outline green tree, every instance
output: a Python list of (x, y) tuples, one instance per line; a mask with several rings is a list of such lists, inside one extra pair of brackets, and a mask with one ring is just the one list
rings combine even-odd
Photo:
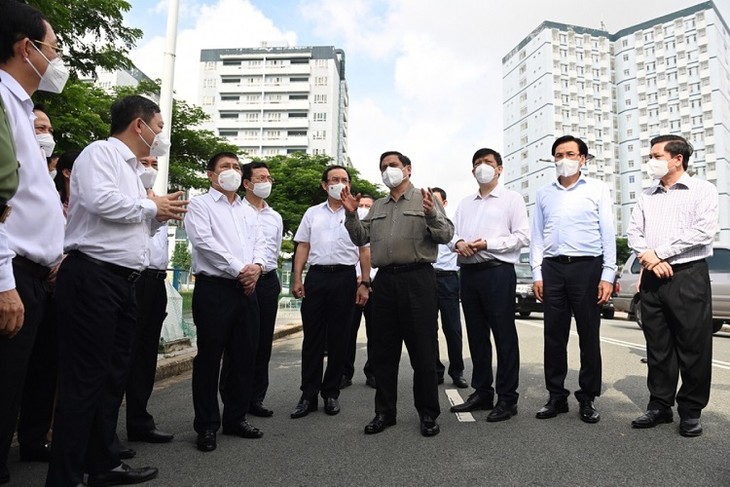
[(180, 269), (185, 271), (189, 271), (192, 265), (192, 258), (190, 252), (188, 248), (187, 242), (176, 242), (171, 261), (173, 268)]
[(616, 261), (619, 268), (623, 266), (626, 261), (631, 254), (632, 250), (628, 247), (628, 239), (626, 238), (616, 237), (616, 248), (617, 254)]

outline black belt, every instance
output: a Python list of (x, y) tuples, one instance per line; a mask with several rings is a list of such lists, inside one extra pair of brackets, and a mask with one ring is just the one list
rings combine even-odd
[(167, 272), (162, 270), (149, 268), (142, 271), (142, 276), (143, 276), (158, 280), (165, 280), (167, 276)]
[(261, 274), (258, 280), (260, 281), (272, 278), (277, 276), (277, 271), (275, 270), (271, 270), (273, 271), (266, 272)]
[(561, 256), (549, 257), (544, 257), (544, 259), (549, 261), (556, 262), (563, 264), (569, 264), (577, 262), (586, 261), (590, 261), (603, 258), (600, 256), (573, 256), (559, 255)]
[(50, 268), (37, 263), (25, 257), (20, 255), (16, 255), (13, 259), (13, 265), (28, 272), (34, 277), (41, 280), (46, 280), (51, 271)]
[(679, 271), (684, 269), (689, 268), (697, 264), (706, 262), (705, 258), (697, 260), (683, 263), (671, 265), (673, 271)]
[(486, 261), (472, 264), (460, 264), (460, 269), (468, 271), (477, 271), (497, 267), (503, 265), (508, 265), (508, 263), (495, 259)]
[(421, 269), (426, 268), (433, 268), (431, 263), (425, 262), (417, 262), (419, 263), (399, 264), (393, 264), (381, 267), (378, 268), (378, 273), (382, 272), (388, 274), (393, 274), (407, 272)]
[(435, 273), (437, 277), (441, 277), (454, 276), (458, 274), (457, 271), (449, 270), (448, 271), (435, 269)]
[(213, 283), (240, 288), (242, 287), (240, 283), (237, 279), (232, 279), (206, 275), (202, 274), (196, 274), (195, 276), (196, 280)]
[(100, 260), (92, 257), (77, 250), (72, 250), (67, 254), (70, 256), (75, 256), (92, 263), (117, 275), (124, 278), (128, 281), (134, 283), (140, 278), (141, 272), (136, 270)]
[(330, 273), (341, 272), (349, 270), (354, 270), (355, 266), (353, 265), (342, 265), (336, 264), (338, 265), (314, 265), (310, 266), (310, 271), (314, 271)]

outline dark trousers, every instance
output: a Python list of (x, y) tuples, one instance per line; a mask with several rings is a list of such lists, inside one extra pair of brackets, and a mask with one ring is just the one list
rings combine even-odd
[(602, 269), (602, 258), (567, 263), (562, 263), (544, 259), (542, 264), (544, 303), (544, 363), (546, 387), (552, 399), (563, 399), (569, 397), (569, 392), (564, 386), (568, 368), (567, 361), (567, 348), (571, 324), (571, 315), (575, 317), (577, 331), (579, 336), (580, 356), (579, 389), (574, 393), (577, 400), (592, 400), (601, 394), (602, 366), (600, 344), (600, 316), (601, 308), (597, 303), (597, 291)]
[(269, 385), (269, 363), (271, 356), (274, 331), (278, 309), (278, 304), (281, 285), (276, 271), (271, 271), (260, 278), (256, 286), (256, 292), (260, 313), (260, 320), (259, 337), (255, 363), (252, 402), (263, 402)]
[(28, 364), (21, 404), (17, 430), (18, 441), (22, 448), (28, 447), (33, 449), (43, 447), (48, 441), (48, 434), (51, 428), (58, 377), (58, 338), (56, 305), (53, 293), (48, 293), (42, 306), (43, 310), (43, 317), (39, 325), (31, 356)]
[(144, 273), (135, 285), (138, 310), (129, 374), (126, 387), (126, 406), (127, 432), (133, 434), (154, 430), (156, 426), (153, 416), (148, 412), (147, 407), (154, 385), (160, 336), (162, 327), (166, 316), (167, 297), (165, 281), (149, 273)]
[[(361, 322), (363, 317), (365, 318), (366, 335), (368, 338), (367, 350), (369, 359), (370, 335), (370, 330), (372, 319), (372, 300), (368, 299), (367, 304), (363, 307), (356, 306), (353, 315), (352, 325), (346, 353), (346, 357), (343, 372), (344, 377), (350, 380), (354, 377), (354, 365), (356, 357), (357, 343), (357, 338)], [(368, 359), (366, 361), (363, 371), (366, 377), (372, 377), (373, 373)]]
[[(343, 371), (354, 309), (357, 284), (354, 266), (342, 268), (333, 272), (325, 272), (314, 266), (309, 269), (305, 281), (305, 297), (300, 308), (303, 324), (303, 333), (301, 385), (302, 398), (312, 400), (321, 392), (322, 398), (339, 398), (339, 386)], [(327, 366), (323, 377), (325, 344), (327, 352)]]
[(118, 446), (115, 440), (119, 409), (125, 388), (137, 314), (137, 309), (134, 283), (104, 267), (74, 255), (70, 255), (62, 262), (57, 279), (56, 299), (58, 315), (59, 367), (58, 404), (54, 423), (52, 457), (46, 482), (47, 486), (77, 485), (81, 482), (85, 471), (94, 474), (112, 469), (120, 465)]
[(513, 264), (506, 264), (472, 271), (468, 266), (463, 266), (461, 270), (462, 300), (469, 345), (473, 363), (472, 386), (480, 397), (493, 399), (495, 391), (492, 364), (492, 344), (490, 338), (490, 332), (494, 337), (494, 343), (497, 355), (496, 392), (499, 400), (513, 405), (518, 401), (519, 370), (520, 366), (519, 343), (515, 322), (515, 298), (516, 278)]
[[(464, 365), (462, 353), (463, 342), (460, 315), (460, 294), (459, 277), (456, 271), (445, 273), (436, 270), (438, 309), (440, 313), (442, 330), (446, 339), (449, 361), (448, 375), (452, 377), (458, 377), (463, 375)], [(437, 345), (437, 374), (439, 378), (443, 378), (445, 371), (445, 367), (440, 359), (439, 349)]]
[[(217, 396), (219, 387), (224, 408), (222, 418), (223, 425), (234, 426), (244, 420), (251, 400), (255, 359), (259, 328), (259, 311), (256, 292), (247, 297), (235, 280), (198, 276), (193, 294), (192, 308), (197, 334), (197, 354), (193, 362), (192, 392), (195, 413), (194, 428), (196, 432), (217, 431), (221, 425), (221, 418)], [(221, 373), (221, 360), (225, 352), (226, 358), (224, 369)]]
[(373, 287), (373, 320), (370, 339), (370, 361), (376, 381), (375, 411), (395, 418), (397, 414), (397, 385), (399, 364), (403, 342), (407, 348), (414, 373), (413, 380), (414, 404), (420, 416), (426, 415), (436, 418), (440, 413), (436, 368), (437, 324), (437, 304), (435, 272), (430, 265), (398, 273), (390, 273), (380, 269)]
[[(6, 466), (8, 454), (15, 429), (24, 389), (26, 373), (33, 350), (39, 326), (44, 322), (52, 304), (51, 294), (46, 280), (35, 276), (22, 267), (13, 264), (13, 271), (16, 283), (16, 289), (25, 308), (24, 321), (21, 329), (12, 339), (5, 336), (0, 336), (0, 469)], [(52, 370), (53, 378), (55, 383), (55, 374)]]
[[(643, 327), (647, 345), (648, 377), (647, 383), (650, 394), (648, 409), (670, 408), (674, 405), (675, 396), (681, 418), (699, 418), (702, 410), (708, 403), (710, 394), (712, 357), (712, 318), (710, 282), (707, 263), (703, 260), (675, 266), (672, 279), (659, 279), (651, 271), (644, 271), (640, 287)], [(682, 385), (677, 393), (678, 378), (681, 373)]]

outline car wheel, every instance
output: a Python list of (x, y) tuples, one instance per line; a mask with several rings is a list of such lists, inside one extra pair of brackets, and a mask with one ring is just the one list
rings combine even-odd
[(531, 313), (530, 311), (520, 311), (519, 314), (522, 317), (529, 317)]
[(605, 319), (613, 319), (615, 314), (615, 310), (613, 309), (607, 309), (602, 311), (602, 317)]
[(722, 327), (724, 323), (724, 320), (713, 320), (713, 333), (716, 333), (721, 330)]

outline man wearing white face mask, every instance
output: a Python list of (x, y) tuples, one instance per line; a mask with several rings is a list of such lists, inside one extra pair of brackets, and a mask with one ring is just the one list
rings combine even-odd
[(538, 190), (534, 213), (530, 259), (534, 282), (533, 287), (536, 297), (544, 303), (544, 371), (549, 400), (536, 414), (537, 419), (547, 419), (569, 411), (567, 399), (570, 393), (564, 386), (567, 370), (567, 349), (571, 320), (574, 315), (580, 342), (580, 358), (579, 389), (574, 394), (579, 403), (579, 418), (586, 423), (598, 423), (600, 417), (593, 400), (600, 395), (602, 386), (602, 369), (599, 331), (601, 306), (607, 302), (612, 293), (616, 267), (615, 231), (613, 221), (613, 203), (607, 185), (600, 181), (582, 176), (580, 170), (585, 163), (588, 151), (584, 140), (568, 135), (557, 139), (551, 148), (556, 165), (557, 179)]
[[(254, 209), (243, 201), (237, 193), (241, 184), (241, 170), (237, 155), (223, 151), (213, 156), (207, 164), (207, 173), (211, 186), (209, 193), (191, 199), (185, 225), (192, 247), (193, 271), (196, 277), (193, 299), (193, 316), (197, 332), (198, 351), (193, 363), (192, 391), (195, 415), (194, 428), (197, 434), (197, 448), (204, 453), (217, 449), (216, 433), (221, 426), (224, 434), (254, 439), (263, 437), (263, 432), (249, 423), (246, 418), (251, 400), (259, 327), (259, 310), (256, 288), (259, 279), (266, 270), (266, 240)], [(217, 399), (219, 387), (224, 409), (221, 417)], [(224, 371), (220, 372), (221, 357), (226, 356)]]
[[(60, 61), (58, 43), (54, 30), (41, 12), (25, 3), (6, 0), (0, 3), (0, 92), (16, 152), (18, 184), (16, 194), (9, 200), (0, 200), (0, 239), (0, 483), (10, 481), (6, 462), (17, 419), (29, 359), (36, 340), (37, 330), (53, 305), (51, 289), (53, 277), (52, 271), (62, 259), (63, 249), (64, 221), (61, 206), (35, 133), (32, 96), (39, 90), (58, 92), (63, 88), (63, 82), (50, 86), (47, 80), (53, 76)], [(8, 179), (15, 183), (15, 171), (11, 169)], [(14, 214), (7, 219), (12, 205)], [(42, 224), (34, 225), (41, 218)]]
[[(630, 246), (638, 256), (643, 269), (640, 286), (643, 329), (647, 344), (648, 386), (650, 397), (645, 413), (632, 422), (633, 428), (648, 428), (673, 421), (672, 407), (676, 401), (680, 418), (679, 432), (682, 436), (695, 437), (703, 433), (700, 417), (710, 398), (712, 359), (712, 320), (710, 279), (706, 258), (713, 254), (713, 241), (718, 228), (718, 190), (711, 182), (692, 177), (686, 172), (693, 149), (685, 139), (676, 135), (665, 135), (652, 139), (647, 171), (654, 184), (644, 190), (633, 210), (627, 233)], [(677, 386), (680, 373), (683, 383), (677, 392)]]
[[(304, 338), (302, 349), (301, 398), (290, 416), (294, 419), (304, 417), (310, 412), (317, 410), (318, 394), (322, 396), (327, 415), (336, 415), (341, 411), (338, 400), (355, 304), (364, 306), (369, 296), (369, 259), (363, 266), (362, 275), (366, 285), (358, 286), (355, 265), (368, 250), (363, 247), (359, 248), (351, 242), (344, 226), (345, 210), (340, 199), (344, 188), (349, 188), (350, 180), (348, 171), (342, 166), (333, 165), (326, 168), (321, 179), (321, 186), (328, 196), (324, 203), (310, 207), (305, 213), (294, 237), (297, 247), (295, 253), (293, 271), (293, 292), (296, 297), (303, 298), (301, 309)], [(307, 261), (309, 265), (306, 282), (302, 283), (302, 274)], [(324, 346), (327, 350), (327, 367), (323, 374)]]
[[(53, 127), (50, 119), (45, 110), (44, 106), (40, 104), (35, 104), (33, 110), (34, 116), (35, 114), (34, 126), (36, 137), (44, 157), (48, 159), (52, 157), (56, 143), (53, 136)], [(55, 178), (55, 173), (51, 173), (51, 178)], [(49, 167), (49, 172), (51, 172), (53, 168)]]
[[(452, 407), (451, 412), (461, 412), (493, 408), (496, 388), (498, 402), (486, 419), (490, 422), (506, 421), (517, 413), (519, 374), (520, 365), (519, 344), (515, 323), (514, 299), (516, 286), (514, 264), (518, 261), (520, 249), (529, 244), (529, 223), (525, 204), (522, 195), (497, 184), (503, 169), (501, 154), (491, 149), (484, 148), (476, 151), (472, 158), (472, 172), (479, 186), (479, 192), (462, 200), (454, 217), (455, 233), (453, 249), (458, 253), (458, 260), (461, 270), (461, 296), (473, 365), (472, 384), (475, 390), (465, 403)], [(497, 376), (494, 382), (490, 333), (494, 336), (497, 359)]]

